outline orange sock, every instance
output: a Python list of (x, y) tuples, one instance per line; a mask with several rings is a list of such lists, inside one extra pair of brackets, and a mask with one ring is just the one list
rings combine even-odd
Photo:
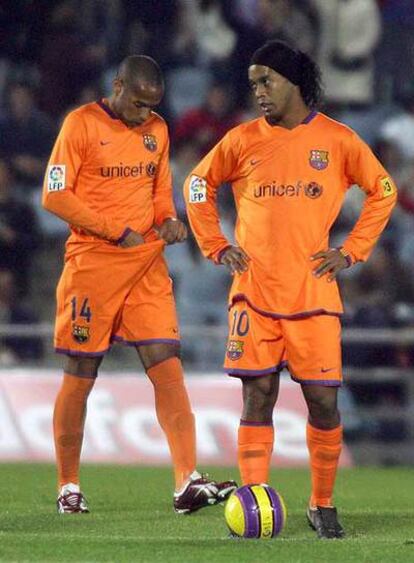
[(86, 414), (86, 405), (88, 396), (96, 379), (64, 374), (62, 385), (56, 399), (53, 417), (53, 426), (58, 476), (59, 487), (70, 482), (75, 484), (79, 484), (79, 474), (80, 456), (83, 438), (84, 423)]
[(185, 384), (181, 362), (178, 358), (172, 357), (148, 369), (147, 374), (154, 386), (156, 412), (159, 423), (167, 438), (174, 468), (176, 490), (182, 487), (184, 482), (195, 469), (196, 463), (196, 451), (195, 422)]
[(267, 483), (269, 476), (269, 470), (274, 440), (274, 429), (272, 424), (257, 423), (241, 420), (238, 435), (238, 461), (241, 479), (243, 485), (250, 484)]
[(327, 507), (332, 506), (332, 499), (338, 462), (342, 446), (342, 426), (329, 430), (322, 430), (316, 428), (307, 423), (307, 442), (310, 455), (312, 490), (310, 505), (315, 506)]

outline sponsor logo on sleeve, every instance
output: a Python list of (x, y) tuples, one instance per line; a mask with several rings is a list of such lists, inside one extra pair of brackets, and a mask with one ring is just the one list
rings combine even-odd
[(380, 180), (383, 192), (383, 199), (392, 195), (396, 192), (396, 188), (395, 185), (390, 177), (385, 177)]
[(66, 171), (66, 166), (59, 164), (57, 165), (49, 165), (47, 169), (47, 188), (48, 192), (60, 191), (65, 189)]
[(195, 175), (190, 176), (189, 193), (189, 203), (201, 203), (207, 201), (207, 183), (205, 179)]
[(311, 167), (317, 170), (322, 170), (326, 169), (329, 163), (329, 155), (328, 151), (313, 149), (310, 152), (309, 163)]

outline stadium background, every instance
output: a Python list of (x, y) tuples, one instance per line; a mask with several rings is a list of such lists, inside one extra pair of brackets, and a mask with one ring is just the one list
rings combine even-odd
[[(159, 110), (170, 126), (175, 197), (178, 212), (185, 221), (182, 182), (195, 163), (230, 127), (257, 115), (247, 84), (246, 71), (251, 52), (269, 38), (282, 38), (310, 53), (321, 64), (326, 90), (324, 112), (352, 126), (371, 146), (394, 177), (400, 189), (399, 203), (385, 234), (367, 264), (341, 275), (341, 290), (345, 302), (344, 331), (345, 388), (341, 394), (347, 448), (342, 464), (414, 464), (414, 191), (414, 6), (412, 0), (138, 0), (75, 0), (55, 1), (5, 0), (0, 7), (0, 460), (53, 460), (49, 420), (60, 375), (61, 358), (54, 355), (52, 348), (55, 288), (61, 267), (67, 229), (64, 223), (43, 212), (40, 206), (41, 183), (46, 161), (62, 119), (73, 107), (108, 95), (118, 62), (125, 56), (136, 52), (151, 55), (160, 63), (166, 78), (166, 95)], [(225, 302), (230, 278), (226, 271), (203, 260), (191, 237), (187, 243), (167, 250), (182, 326), (184, 364), (198, 420), (199, 451), (203, 462), (235, 464), (234, 440), (240, 402), (238, 383), (219, 376), (226, 332)], [(102, 365), (105, 375), (98, 383), (90, 403), (84, 460), (168, 463), (167, 448), (155, 424), (150, 389), (132, 351), (115, 346)], [(286, 380), (277, 419), (280, 434), (275, 465), (307, 464), (304, 431), (305, 411), (297, 388)], [(353, 188), (333, 232), (332, 245), (342, 240), (357, 217), (361, 202), (359, 190)], [(222, 187), (220, 204), (224, 231), (231, 236), (234, 213), (229, 186)]]

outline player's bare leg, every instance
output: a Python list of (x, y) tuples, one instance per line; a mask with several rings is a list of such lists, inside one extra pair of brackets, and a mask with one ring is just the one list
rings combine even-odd
[(243, 410), (238, 435), (238, 458), (239, 468), (243, 485), (255, 483), (268, 483), (269, 470), (274, 441), (273, 412), (279, 392), (279, 374), (273, 374), (242, 379), (243, 391)]
[(87, 401), (89, 394), (93, 387), (102, 358), (88, 358), (68, 357), (65, 361), (63, 382), (56, 399), (53, 418), (53, 426), (58, 475), (58, 484), (59, 490), (57, 502), (58, 513), (89, 513), (85, 498), (80, 490), (79, 475), (80, 456), (82, 445)]
[(187, 391), (185, 386), (183, 372), (179, 355), (179, 345), (166, 344), (152, 344), (136, 347), (148, 376), (154, 387), (156, 410), (158, 420), (166, 436), (168, 442), (175, 474), (175, 483), (174, 506), (176, 512), (183, 513), (193, 512), (205, 506), (216, 504), (225, 500), (237, 486), (235, 482), (229, 481), (221, 483), (211, 480), (196, 471), (196, 450), (195, 423)]
[(303, 384), (302, 388), (309, 412), (307, 431), (307, 440), (310, 456), (312, 483), (312, 493), (307, 512), (307, 517), (310, 525), (317, 533), (320, 538), (327, 539), (343, 538), (344, 534), (343, 528), (338, 521), (336, 508), (332, 505), (332, 499), (337, 467), (342, 445), (342, 427), (340, 423), (340, 416), (337, 406), (337, 387), (329, 387), (318, 385)]

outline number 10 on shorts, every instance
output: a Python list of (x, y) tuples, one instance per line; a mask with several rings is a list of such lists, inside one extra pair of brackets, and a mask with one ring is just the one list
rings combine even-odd
[(248, 313), (245, 311), (240, 312), (235, 310), (233, 314), (233, 319), (231, 331), (231, 336), (234, 336), (236, 334), (241, 337), (245, 337), (249, 330), (249, 320)]
[(78, 307), (78, 302), (77, 297), (74, 296), (71, 300), (72, 312), (72, 321), (76, 320), (78, 316), (87, 320), (88, 324), (90, 322), (92, 315), (91, 310), (88, 304), (88, 298), (83, 299), (82, 306)]

